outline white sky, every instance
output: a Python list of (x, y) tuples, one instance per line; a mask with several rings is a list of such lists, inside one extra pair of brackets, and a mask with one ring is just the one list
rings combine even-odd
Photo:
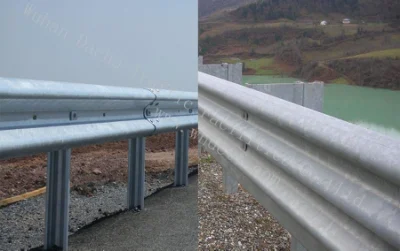
[(0, 77), (22, 78), (95, 84), (167, 89), (190, 91), (197, 91), (197, 59), (198, 37), (197, 22), (198, 18), (197, 1), (191, 0), (154, 0), (150, 1), (138, 0), (71, 0), (67, 1), (55, 0), (38, 0), (34, 1), (22, 0), (1, 0), (0, 5)]

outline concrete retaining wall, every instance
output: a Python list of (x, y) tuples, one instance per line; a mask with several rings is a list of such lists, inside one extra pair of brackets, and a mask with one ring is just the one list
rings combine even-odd
[(219, 78), (227, 80), (238, 84), (242, 84), (242, 63), (232, 64), (222, 63), (224, 64), (203, 64), (203, 57), (199, 55), (198, 63), (198, 67), (199, 71), (215, 76)]
[[(242, 83), (242, 71), (243, 67), (242, 63), (232, 64), (222, 63), (224, 64), (203, 64), (203, 56), (199, 56), (198, 59), (198, 70), (207, 74), (213, 75), (213, 76), (233, 82), (241, 85)], [(199, 143), (199, 157), (203, 151), (204, 153), (204, 147), (202, 147)]]
[(308, 83), (268, 84), (245, 84), (245, 86), (277, 97), (297, 104), (317, 111), (322, 112), (323, 110), (324, 84), (320, 82), (316, 82), (312, 83)]

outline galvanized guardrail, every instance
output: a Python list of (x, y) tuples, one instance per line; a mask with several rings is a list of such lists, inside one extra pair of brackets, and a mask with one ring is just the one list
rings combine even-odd
[(249, 192), (292, 234), (292, 250), (374, 250), (399, 250), (400, 246), (400, 141), (266, 94), (199, 72), (199, 143), (223, 166), (225, 187), (226, 192), (235, 192), (238, 182)]
[(176, 91), (90, 85), (16, 79), (10, 79), (0, 78), (0, 159), (8, 158), (43, 152), (48, 152), (45, 229), (45, 250), (57, 247), (67, 250), (68, 246), (68, 221), (70, 168), (71, 148), (79, 146), (123, 139), (129, 139), (128, 184), (128, 209), (143, 208), (144, 204), (145, 160), (145, 137), (151, 135), (172, 131), (176, 131), (176, 151), (175, 182), (176, 186), (186, 185), (188, 181), (188, 157), (189, 129), (197, 127), (198, 116), (197, 105), (197, 93)]

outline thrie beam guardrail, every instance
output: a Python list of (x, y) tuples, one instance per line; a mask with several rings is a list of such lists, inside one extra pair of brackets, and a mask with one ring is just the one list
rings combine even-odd
[(176, 145), (175, 185), (180, 186), (187, 185), (188, 165), (188, 148), (189, 142), (188, 131), (192, 128), (196, 128), (198, 119), (197, 100), (197, 93), (176, 91), (104, 86), (15, 79), (0, 78), (0, 159), (8, 158), (43, 152), (48, 152), (46, 201), (45, 236), (44, 249), (60, 248), (68, 250), (68, 223), (70, 167), (71, 148), (79, 146), (123, 139), (129, 139), (128, 182), (127, 204), (129, 209), (142, 209), (144, 205), (145, 184), (145, 137), (156, 134), (175, 131), (177, 136)]
[(223, 166), (226, 191), (234, 192), (238, 182), (257, 199), (290, 232), (295, 243), (293, 249), (303, 246), (308, 250), (399, 250), (400, 246), (400, 141), (306, 108), (254, 90), (199, 72), (199, 142)]

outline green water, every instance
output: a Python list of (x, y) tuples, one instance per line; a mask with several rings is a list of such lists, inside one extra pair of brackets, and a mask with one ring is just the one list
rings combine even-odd
[(297, 79), (289, 77), (283, 77), (271, 75), (244, 75), (243, 78), (242, 82), (244, 83), (255, 84), (259, 84), (278, 83), (293, 83), (299, 79)]
[(336, 84), (331, 84), (329, 85), (325, 85), (324, 102), (324, 113), (351, 122), (375, 129), (381, 127), (390, 133), (400, 133), (400, 91), (395, 91), (355, 86)]
[[(389, 90), (355, 86), (340, 84), (326, 84), (324, 90), (324, 113), (359, 125), (391, 136), (400, 137), (400, 91), (393, 91)], [(293, 83), (298, 80), (291, 78), (283, 78), (267, 76), (243, 76), (243, 83), (251, 83), (255, 84), (268, 83)]]

